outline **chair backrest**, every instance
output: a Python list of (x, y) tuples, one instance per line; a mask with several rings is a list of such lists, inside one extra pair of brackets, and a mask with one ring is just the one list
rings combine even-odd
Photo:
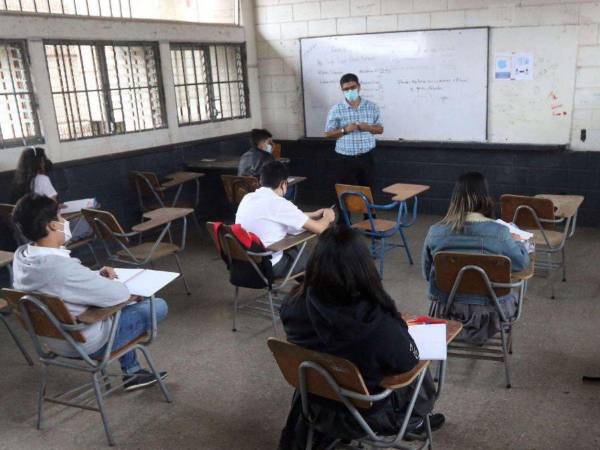
[[(548, 199), (525, 196), (505, 194), (500, 197), (501, 203), (501, 219), (507, 222), (512, 222), (516, 212), (519, 206), (527, 206), (533, 209), (539, 219), (554, 220), (554, 205), (552, 200)], [(523, 208), (519, 210), (514, 222), (518, 227), (526, 229), (537, 229), (538, 227), (531, 211)], [(542, 222), (542, 227), (546, 229), (555, 229), (554, 224)]]
[(281, 158), (281, 144), (277, 143), (273, 143), (272, 146), (272, 153), (273, 157), (277, 160)]
[[(271, 337), (268, 341), (268, 345), (286, 381), (295, 388), (299, 390), (299, 367), (303, 362), (308, 361), (318, 364), (330, 374), (341, 388), (364, 395), (370, 395), (358, 368), (349, 360), (327, 354), (309, 350), (283, 340)], [(309, 393), (332, 400), (339, 401), (339, 396), (326, 380), (315, 370), (308, 369), (306, 375), (306, 385)], [(372, 406), (372, 402), (351, 399), (351, 402), (358, 408), (367, 409)]]
[(159, 189), (161, 185), (157, 175), (153, 172), (141, 171), (131, 171), (129, 174), (130, 179), (138, 195), (143, 206), (144, 199), (155, 201), (157, 195), (160, 199), (164, 198), (164, 193)]
[[(10, 289), (2, 289), (2, 295), (12, 307), (14, 312), (22, 323), (25, 324), (25, 318), (21, 317), (21, 311), (19, 304), (22, 298), (26, 295), (30, 295), (44, 304), (55, 318), (61, 323), (69, 325), (74, 325), (77, 323), (67, 308), (63, 300), (55, 297), (38, 293), (31, 293)], [(31, 322), (34, 331), (37, 336), (64, 340), (62, 333), (58, 330), (45, 314), (37, 306), (30, 302), (25, 302), (25, 310)], [(70, 334), (76, 342), (82, 343), (86, 342), (85, 338), (80, 331), (71, 331)]]
[[(370, 187), (344, 184), (336, 184), (335, 187), (338, 200), (341, 202), (342, 194), (347, 193), (361, 193), (365, 195), (369, 203), (373, 204), (373, 196)], [(346, 195), (344, 198), (344, 206), (349, 214), (367, 214), (368, 210), (364, 200), (360, 195)]]
[(228, 201), (233, 206), (238, 206), (245, 195), (258, 189), (260, 186), (257, 178), (249, 176), (221, 175), (221, 178)]
[(6, 218), (10, 219), (10, 217), (14, 209), (15, 205), (13, 204), (4, 203), (0, 203), (0, 217)]
[[(485, 273), (491, 282), (500, 283), (511, 283), (511, 262), (508, 257), (500, 255), (492, 255), (469, 253), (459, 253), (442, 251), (437, 253), (434, 258), (435, 280), (437, 288), (443, 292), (449, 294), (461, 269), (466, 266), (475, 266), (481, 268)], [(481, 273), (474, 270), (469, 270), (465, 272), (456, 294), (476, 295), (489, 296), (489, 292), (484, 278)], [(497, 296), (503, 296), (510, 294), (510, 288), (495, 288), (494, 290)]]
[[(82, 214), (90, 225), (98, 237), (106, 242), (114, 242), (119, 241), (126, 245), (129, 241), (129, 239), (125, 237), (118, 237), (113, 235), (112, 233), (124, 233), (124, 231), (120, 224), (113, 214), (107, 211), (85, 208), (87, 209), (82, 209)], [(106, 227), (102, 225), (102, 223), (106, 225)]]

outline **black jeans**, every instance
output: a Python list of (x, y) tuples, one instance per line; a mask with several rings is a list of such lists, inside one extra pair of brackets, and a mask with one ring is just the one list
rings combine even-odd
[[(372, 188), (375, 178), (375, 168), (374, 151), (372, 150), (364, 154), (356, 156), (337, 155), (337, 162), (335, 183), (365, 186)], [(344, 223), (342, 211), (340, 206), (340, 213), (338, 214), (337, 223), (340, 224)], [(365, 213), (365, 219), (368, 217)], [(374, 217), (377, 214), (373, 213)]]
[(336, 161), (335, 182), (345, 184), (358, 185), (372, 187), (375, 179), (375, 169), (374, 152), (372, 150), (364, 154), (353, 156), (337, 155)]
[[(282, 258), (273, 267), (273, 276), (276, 278), (282, 278), (286, 276), (296, 258), (297, 258), (300, 248), (298, 247), (294, 247), (283, 252)], [(308, 260), (310, 256), (310, 252), (308, 248), (305, 248), (300, 257), (292, 273), (292, 276), (305, 270)]]

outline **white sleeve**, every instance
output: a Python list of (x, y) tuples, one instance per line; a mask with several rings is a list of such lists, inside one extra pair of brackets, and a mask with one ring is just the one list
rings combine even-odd
[(39, 174), (34, 178), (34, 185), (33, 189), (35, 193), (39, 195), (43, 195), (49, 197), (53, 197), (57, 196), (57, 192), (54, 188), (48, 176)]
[(295, 205), (290, 201), (282, 198), (279, 202), (277, 209), (274, 212), (274, 220), (279, 223), (286, 226), (288, 228), (288, 232), (292, 234), (296, 234), (303, 231), (303, 227), (309, 219), (307, 215), (303, 212)]

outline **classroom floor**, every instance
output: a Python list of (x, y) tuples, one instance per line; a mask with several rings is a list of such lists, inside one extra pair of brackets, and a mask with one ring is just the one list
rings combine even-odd
[[(175, 282), (162, 293), (169, 303), (169, 316), (159, 329), (159, 338), (150, 350), (161, 369), (170, 371), (167, 384), (174, 398), (173, 404), (165, 404), (158, 388), (114, 395), (107, 400), (107, 410), (118, 447), (125, 449), (203, 449), (207, 450), (256, 449), (275, 450), (293, 391), (284, 381), (265, 343), (272, 332), (270, 320), (242, 313), (238, 333), (231, 333), (231, 304), (233, 289), (229, 285), (223, 263), (218, 259), (207, 236), (192, 232), (190, 244), (183, 257), (194, 295), (186, 297), (181, 282)], [(515, 352), (512, 358), (513, 388), (504, 388), (504, 372), (501, 363), (460, 359), (450, 361), (444, 392), (435, 409), (446, 414), (447, 424), (434, 435), (434, 447), (439, 450), (494, 449), (543, 450), (569, 448), (580, 450), (600, 448), (600, 384), (582, 384), (582, 374), (600, 375), (600, 287), (597, 262), (600, 258), (600, 229), (579, 228), (567, 251), (569, 264), (568, 283), (557, 282), (557, 299), (552, 301), (544, 277), (531, 280), (522, 319), (515, 328)], [(35, 406), (40, 367), (28, 368), (4, 327), (0, 325), (0, 449), (78, 449), (107, 448), (100, 418), (96, 413), (48, 405), (44, 431), (35, 430)], [(408, 233), (416, 264), (409, 266), (401, 249), (388, 254), (384, 282), (402, 312), (423, 313), (427, 311), (426, 286), (419, 268), (420, 250), (427, 228), (437, 218), (430, 216), (420, 216), (417, 223)], [(82, 379), (81, 375), (55, 369), (48, 389), (67, 388)], [(160, 268), (173, 269), (172, 261), (166, 261)]]

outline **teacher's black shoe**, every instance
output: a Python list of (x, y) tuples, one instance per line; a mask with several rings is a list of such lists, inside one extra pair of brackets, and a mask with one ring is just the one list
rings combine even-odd
[[(153, 384), (157, 383), (157, 379), (153, 373), (143, 369), (131, 375), (123, 377), (123, 381), (125, 381), (124, 388), (125, 391), (131, 391), (152, 386)], [(158, 372), (162, 381), (168, 376), (168, 372)]]
[[(405, 441), (412, 441), (416, 439), (424, 439), (426, 436), (426, 425), (425, 420), (422, 420), (420, 424), (414, 429), (410, 431), (410, 436), (405, 436)], [(445, 422), (445, 416), (440, 413), (430, 415), (430, 424), (432, 432), (438, 430), (442, 427)]]

